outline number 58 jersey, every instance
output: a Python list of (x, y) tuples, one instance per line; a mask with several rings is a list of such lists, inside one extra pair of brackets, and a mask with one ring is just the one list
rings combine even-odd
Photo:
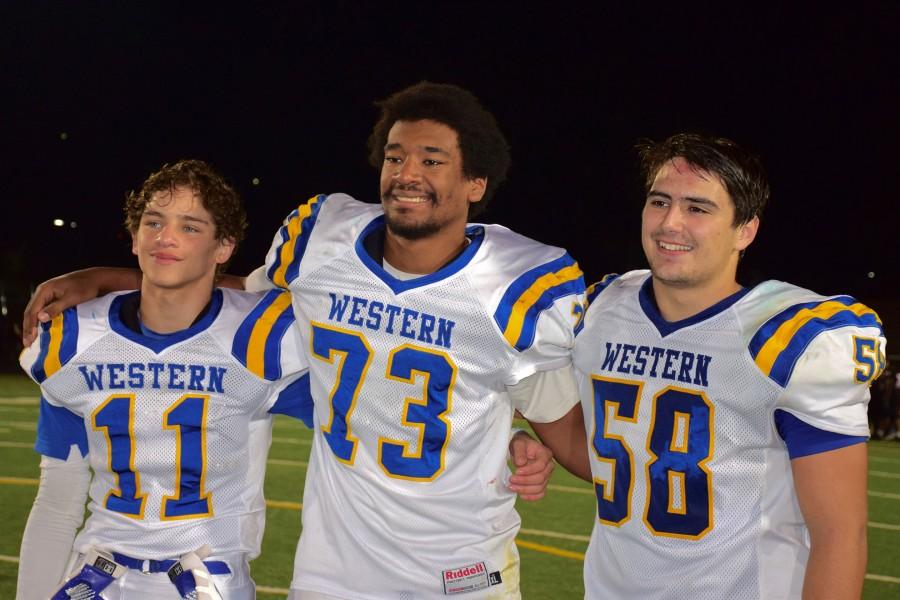
[[(304, 497), (303, 524), (292, 587), (344, 598), (436, 598), (465, 593), (465, 598), (518, 596), (518, 555), (513, 542), (520, 522), (514, 510), (515, 495), (507, 489), (507, 448), (514, 407), (504, 389), (537, 371), (570, 365), (570, 351), (583, 299), (583, 282), (577, 264), (561, 249), (543, 245), (498, 226), (469, 226), (467, 248), (437, 273), (401, 281), (384, 270), (380, 257), (385, 226), (381, 208), (339, 194), (317, 197), (293, 213), (278, 234), (266, 264), (271, 281), (291, 290), (310, 359), (310, 385), (315, 404), (315, 435)], [(560, 418), (578, 402), (573, 399), (542, 416), (547, 422)]]
[(146, 336), (136, 324), (139, 293), (112, 294), (68, 309), (43, 328), (39, 341), (24, 351), (19, 362), (41, 388), (42, 397), (36, 449), (43, 454), (65, 461), (72, 445), (89, 458), (94, 474), (90, 487), (89, 518), (74, 543), (80, 553), (92, 545), (143, 559), (171, 559), (208, 543), (216, 556), (244, 553), (252, 557), (258, 555), (265, 515), (263, 488), (265, 458), (271, 438), (269, 413), (282, 412), (299, 417), (311, 410), (305, 376), (305, 355), (299, 352), (289, 295), (273, 291), (262, 295), (216, 289), (208, 311), (188, 329), (165, 336)]
[(593, 599), (618, 598), (715, 600), (762, 600), (800, 597), (809, 550), (808, 534), (795, 495), (790, 459), (864, 442), (868, 434), (866, 410), (869, 384), (884, 367), (884, 337), (875, 312), (847, 296), (824, 297), (782, 282), (769, 281), (737, 293), (693, 317), (676, 323), (664, 322), (655, 306), (649, 272), (638, 271), (607, 279), (590, 292), (584, 327), (576, 341), (574, 359), (585, 416), (598, 508), (597, 518), (585, 562), (586, 597)]

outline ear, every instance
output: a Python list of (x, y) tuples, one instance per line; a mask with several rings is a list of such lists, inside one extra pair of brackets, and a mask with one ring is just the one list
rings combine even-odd
[(137, 242), (136, 236), (134, 232), (131, 232), (132, 246), (132, 252), (134, 255), (138, 255), (138, 251)]
[(217, 264), (223, 264), (229, 260), (235, 248), (235, 242), (234, 238), (223, 238), (219, 243), (215, 256)]
[(468, 189), (467, 190), (467, 200), (471, 203), (478, 203), (482, 198), (486, 190), (487, 180), (486, 176), (467, 180)]
[(739, 252), (745, 250), (755, 239), (759, 226), (759, 219), (757, 215), (749, 221), (743, 224), (738, 227), (738, 233), (735, 247)]

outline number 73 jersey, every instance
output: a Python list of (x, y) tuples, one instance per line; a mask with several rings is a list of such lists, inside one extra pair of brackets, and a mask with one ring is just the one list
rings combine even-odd
[(305, 355), (298, 352), (293, 312), (288, 295), (274, 291), (263, 294), (215, 290), (208, 311), (189, 328), (166, 336), (147, 336), (130, 328), (136, 324), (138, 293), (112, 294), (68, 309), (43, 328), (39, 341), (23, 352), (20, 361), (27, 373), (41, 385), (42, 399), (36, 449), (45, 455), (66, 461), (72, 445), (89, 458), (94, 473), (90, 488), (89, 519), (75, 540), (75, 549), (83, 553), (91, 544), (138, 558), (170, 559), (208, 543), (216, 555), (240, 554), (258, 555), (265, 515), (262, 487), (270, 433), (270, 413), (283, 412), (301, 417), (303, 410), (310, 411), (305, 376)]
[[(468, 227), (469, 244), (454, 260), (433, 274), (409, 280), (396, 279), (383, 268), (380, 256), (385, 224), (380, 206), (361, 203), (343, 195), (319, 196), (293, 213), (276, 236), (267, 264), (269, 277), (276, 285), (290, 288), (310, 359), (310, 385), (315, 404), (315, 435), (304, 497), (303, 526), (292, 586), (346, 598), (432, 598), (467, 591), (466, 598), (515, 597), (518, 593), (518, 560), (514, 540), (519, 521), (513, 507), (516, 496), (506, 488), (508, 439), (514, 407), (504, 389), (535, 372), (567, 366), (584, 295), (579, 266), (561, 249), (542, 245), (499, 226), (475, 225)], [(543, 415), (548, 422), (564, 416), (578, 400), (574, 399)]]
[(576, 341), (574, 358), (587, 431), (599, 512), (584, 565), (587, 598), (763, 600), (800, 597), (808, 554), (808, 535), (796, 500), (790, 459), (865, 441), (868, 434), (866, 411), (869, 384), (884, 367), (884, 340), (877, 314), (848, 296), (824, 297), (782, 282), (770, 281), (739, 292), (691, 318), (672, 324), (661, 319), (653, 299), (649, 272), (639, 271), (608, 278), (589, 292), (585, 324)]

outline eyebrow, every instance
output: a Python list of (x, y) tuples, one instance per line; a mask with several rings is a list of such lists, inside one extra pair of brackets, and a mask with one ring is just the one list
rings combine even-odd
[[(210, 223), (205, 219), (186, 214), (179, 214), (175, 216), (185, 221), (186, 221), (209, 225)], [(149, 216), (160, 218), (166, 218), (161, 212), (152, 209), (148, 209), (143, 212), (142, 217)]]
[[(440, 154), (449, 156), (451, 154), (449, 152), (439, 147), (435, 146), (420, 146), (426, 153), (435, 154)], [(387, 152), (391, 151), (402, 150), (402, 146), (398, 143), (390, 143), (385, 145), (384, 151)]]
[[(697, 204), (714, 208), (719, 208), (716, 203), (709, 199), (702, 197), (686, 196), (685, 200), (694, 204)], [(650, 190), (647, 196), (648, 198), (656, 196), (662, 197), (669, 200), (672, 200), (672, 196), (664, 192), (654, 190)]]

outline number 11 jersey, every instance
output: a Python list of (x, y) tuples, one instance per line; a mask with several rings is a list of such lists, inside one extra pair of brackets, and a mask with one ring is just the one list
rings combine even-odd
[(280, 412), (308, 420), (310, 409), (305, 378), (305, 354), (298, 352), (293, 310), (287, 295), (273, 290), (263, 295), (215, 289), (208, 310), (188, 329), (162, 336), (141, 331), (137, 322), (138, 292), (111, 294), (68, 309), (44, 326), (39, 340), (21, 354), (20, 364), (41, 387), (42, 396), (36, 450), (46, 456), (66, 460), (72, 447), (89, 458), (94, 473), (90, 487), (89, 518), (75, 540), (75, 550), (84, 553), (92, 546), (143, 559), (172, 559), (208, 543), (215, 556), (246, 554), (250, 559), (259, 554), (265, 516), (263, 489), (266, 456), (271, 438), (270, 413)]

